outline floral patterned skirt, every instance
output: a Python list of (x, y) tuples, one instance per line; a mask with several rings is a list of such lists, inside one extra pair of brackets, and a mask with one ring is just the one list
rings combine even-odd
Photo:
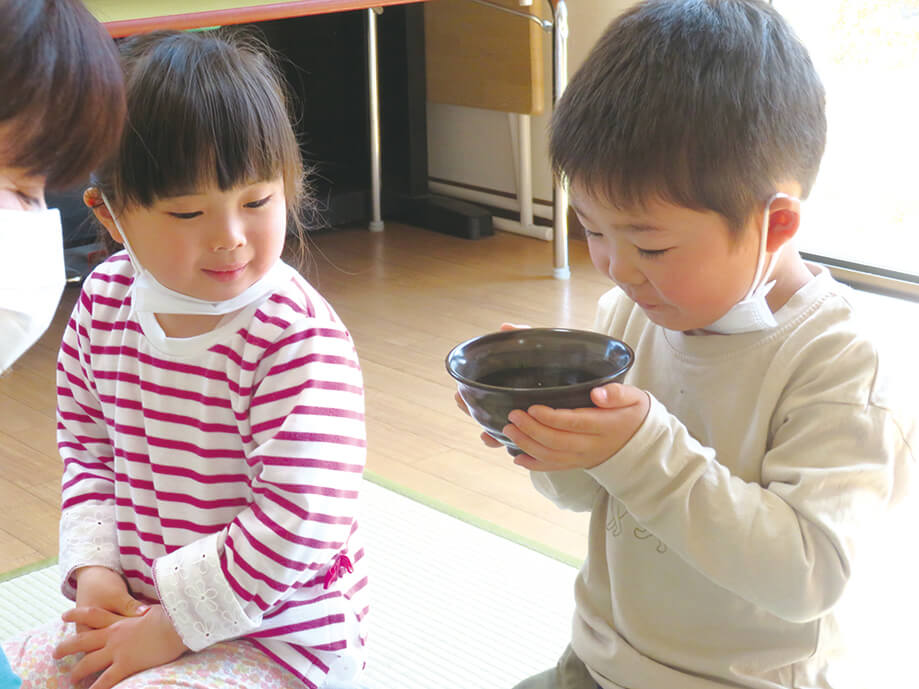
[[(291, 674), (245, 640), (234, 640), (219, 643), (195, 653), (189, 653), (168, 664), (144, 671), (125, 679), (117, 685), (117, 689), (248, 689), (255, 687), (262, 689), (304, 689), (304, 685)], [(56, 622), (3, 643), (3, 648), (12, 669), (22, 680), (22, 689), (87, 689), (96, 676), (75, 683), (71, 680), (69, 672), (79, 660), (79, 654), (56, 661), (52, 656), (53, 649), (64, 637), (75, 633), (75, 625)]]

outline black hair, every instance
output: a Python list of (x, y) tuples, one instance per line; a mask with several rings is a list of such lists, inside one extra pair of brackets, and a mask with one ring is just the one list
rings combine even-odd
[(0, 156), (6, 166), (24, 169), (30, 175), (46, 176), (48, 187), (61, 189), (85, 181), (87, 175), (111, 150), (119, 140), (125, 113), (123, 78), (114, 41), (79, 0), (0, 0), (0, 127), (4, 128)]
[(117, 152), (94, 173), (93, 181), (118, 209), (133, 205), (150, 208), (158, 199), (187, 194), (212, 184), (224, 191), (243, 184), (283, 177), (290, 229), (298, 240), (301, 260), (304, 252), (304, 213), (311, 208), (300, 149), (292, 126), (286, 87), (269, 48), (250, 31), (219, 29), (195, 32), (159, 31), (126, 39), (120, 46), (127, 93), (128, 121)]
[(781, 182), (799, 182), (803, 198), (810, 194), (826, 144), (825, 91), (804, 46), (778, 12), (761, 0), (650, 0), (637, 4), (613, 21), (572, 79), (553, 113), (550, 129), (550, 155), (555, 173), (622, 208), (640, 206), (654, 197), (689, 208), (716, 211), (736, 233)]

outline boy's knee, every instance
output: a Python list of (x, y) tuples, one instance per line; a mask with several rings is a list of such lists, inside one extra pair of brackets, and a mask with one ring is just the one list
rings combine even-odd
[(598, 689), (598, 685), (588, 671), (586, 666), (574, 652), (569, 645), (558, 661), (556, 667), (526, 679), (516, 685), (513, 689)]
[(557, 682), (557, 672), (556, 667), (536, 675), (530, 677), (515, 685), (514, 689), (561, 689)]

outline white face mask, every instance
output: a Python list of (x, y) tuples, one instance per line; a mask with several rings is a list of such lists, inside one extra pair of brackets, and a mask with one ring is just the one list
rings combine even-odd
[(61, 217), (57, 209), (37, 211), (7, 210), (3, 208), (0, 212), (0, 374), (4, 371), (44, 333), (54, 316), (65, 282), (65, 274)]
[(136, 273), (131, 290), (133, 309), (139, 313), (150, 313), (196, 315), (224, 315), (236, 311), (252, 304), (275, 291), (288, 274), (282, 261), (278, 260), (270, 270), (252, 285), (235, 297), (221, 301), (207, 301), (172, 290), (161, 283), (147, 270), (140, 263), (128, 240), (127, 236), (106, 197), (100, 190), (101, 197), (119, 232)]
[(782, 248), (773, 253), (767, 266), (765, 262), (771, 205), (778, 198), (793, 198), (780, 192), (770, 197), (766, 204), (761, 231), (757, 264), (753, 282), (746, 296), (715, 322), (703, 328), (704, 331), (720, 334), (733, 334), (753, 332), (777, 327), (777, 322), (765, 298), (775, 285), (775, 281), (766, 282)]

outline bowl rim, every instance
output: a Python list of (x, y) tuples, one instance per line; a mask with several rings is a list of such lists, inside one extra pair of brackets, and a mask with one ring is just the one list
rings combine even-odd
[[(586, 388), (591, 389), (605, 384), (614, 378), (629, 370), (634, 363), (635, 357), (634, 350), (624, 341), (599, 331), (556, 327), (536, 327), (497, 331), (476, 336), (463, 341), (451, 348), (445, 358), (445, 367), (449, 375), (460, 383), (477, 389), (489, 391), (516, 391), (521, 392), (538, 391), (544, 393), (552, 391), (571, 390)], [(474, 341), (490, 339), (502, 339), (521, 330), (530, 333), (575, 333), (611, 340), (621, 345), (628, 355), (626, 363), (613, 373), (577, 383), (568, 385), (536, 387), (516, 388), (486, 384), (467, 377), (453, 370), (450, 365), (450, 361), (456, 351)]]

